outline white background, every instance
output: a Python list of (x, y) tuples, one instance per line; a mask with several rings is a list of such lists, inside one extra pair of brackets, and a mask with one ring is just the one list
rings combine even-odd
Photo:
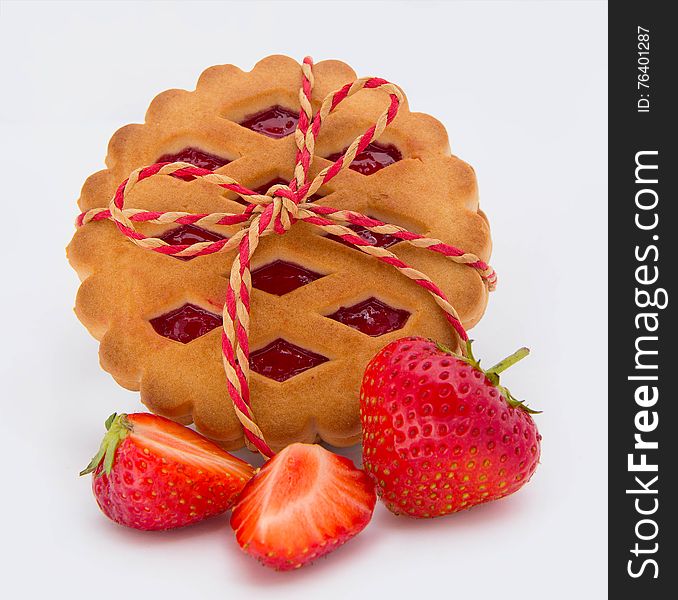
[[(4, 253), (1, 304), (3, 343), (0, 349), (2, 388), (1, 584), (5, 598), (216, 598), (269, 597), (276, 598), (453, 598), (603, 598), (606, 594), (606, 360), (606, 46), (606, 4), (585, 2), (369, 3), (80, 3), (2, 3), (0, 20), (2, 235)], [(269, 571), (239, 551), (225, 517), (184, 530), (162, 534), (132, 532), (108, 522), (98, 511), (85, 478), (76, 477), (98, 446), (105, 418), (112, 412), (139, 410), (138, 395), (121, 389), (98, 367), (97, 346), (71, 312), (78, 279), (65, 260), (64, 248), (71, 237), (79, 189), (88, 174), (102, 168), (107, 142), (119, 125), (142, 121), (149, 101), (160, 91), (174, 87), (192, 89), (203, 68), (229, 62), (249, 70), (259, 58), (273, 53), (343, 59), (361, 75), (379, 75), (402, 85), (413, 109), (436, 115), (448, 128), (454, 153), (474, 165), (480, 181), (481, 204), (493, 224), (494, 264), (501, 281), (482, 323), (473, 332), (477, 353), (491, 363), (525, 343), (533, 353), (504, 379), (516, 394), (545, 411), (536, 418), (544, 438), (542, 463), (530, 485), (509, 499), (442, 519), (418, 522), (395, 517), (379, 504), (370, 527), (347, 546), (311, 567), (283, 575)]]

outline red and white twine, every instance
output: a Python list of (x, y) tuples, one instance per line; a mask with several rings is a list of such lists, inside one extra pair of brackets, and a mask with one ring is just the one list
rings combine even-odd
[[(313, 86), (312, 58), (306, 57), (302, 64), (303, 77), (299, 97), (301, 108), (295, 136), (297, 150), (294, 176), (288, 185), (274, 185), (263, 195), (244, 187), (230, 177), (182, 162), (156, 164), (135, 170), (118, 188), (107, 209), (92, 209), (79, 215), (76, 222), (78, 228), (92, 221), (112, 220), (123, 234), (140, 247), (171, 256), (192, 257), (238, 249), (231, 268), (230, 279), (223, 311), (222, 354), (228, 389), (237, 416), (243, 426), (247, 438), (266, 458), (274, 455), (255, 421), (250, 407), (249, 376), (249, 336), (251, 284), (250, 261), (261, 238), (274, 233), (283, 235), (297, 220), (310, 223), (354, 246), (361, 251), (391, 265), (430, 293), (462, 341), (469, 339), (457, 313), (440, 288), (423, 273), (409, 266), (387, 249), (374, 246), (346, 226), (357, 225), (376, 233), (389, 235), (446, 256), (453, 261), (476, 269), (491, 291), (496, 286), (496, 274), (490, 266), (476, 256), (436, 239), (428, 238), (355, 212), (317, 205), (306, 201), (323, 185), (352, 163), (356, 155), (377, 139), (395, 117), (403, 98), (401, 91), (393, 84), (379, 78), (361, 78), (328, 95), (323, 101), (319, 111), (313, 116), (310, 99)], [(125, 198), (139, 182), (157, 175), (171, 176), (184, 179), (199, 178), (236, 193), (249, 202), (242, 213), (221, 213), (199, 214), (173, 211), (163, 212), (124, 208)], [(314, 155), (315, 142), (324, 120), (342, 101), (364, 89), (382, 89), (389, 94), (390, 104), (373, 125), (353, 141), (342, 156), (309, 182), (308, 175)], [(226, 225), (244, 224), (242, 228), (230, 238), (187, 245), (172, 245), (158, 238), (148, 237), (137, 231), (134, 223)]]

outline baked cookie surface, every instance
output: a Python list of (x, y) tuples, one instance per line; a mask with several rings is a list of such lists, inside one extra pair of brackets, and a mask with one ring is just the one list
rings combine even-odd
[[(284, 235), (263, 238), (252, 260), (251, 332), (251, 403), (256, 422), (275, 451), (292, 442), (322, 440), (341, 447), (360, 441), (359, 388), (365, 365), (380, 348), (399, 337), (421, 334), (455, 347), (455, 334), (430, 295), (395, 269), (343, 244), (305, 223), (297, 223)], [(76, 301), (76, 314), (100, 344), (100, 364), (124, 387), (141, 392), (141, 401), (152, 411), (185, 423), (194, 422), (198, 430), (231, 450), (243, 445), (243, 431), (229, 400), (220, 351), (220, 326), (233, 252), (183, 259), (146, 251), (126, 239), (111, 221), (99, 221), (78, 229), (68, 248), (68, 258), (82, 280)], [(195, 91), (171, 90), (158, 95), (149, 107), (144, 124), (123, 126), (110, 141), (105, 170), (92, 175), (85, 184), (78, 204), (82, 211), (107, 206), (118, 185), (137, 167), (159, 162), (185, 161), (232, 177), (248, 188), (262, 190), (292, 179), (296, 149), (294, 137), (302, 68), (294, 59), (274, 55), (259, 62), (250, 73), (230, 65), (208, 68), (201, 76)], [(315, 203), (359, 212), (459, 247), (488, 262), (491, 249), (488, 221), (479, 209), (475, 175), (471, 167), (451, 154), (444, 126), (428, 115), (409, 112), (406, 102), (383, 136), (314, 196)], [(354, 229), (361, 236), (385, 247), (436, 282), (449, 298), (467, 330), (480, 320), (487, 304), (487, 287), (477, 271), (388, 236)], [(237, 212), (245, 208), (236, 195), (198, 179), (187, 181), (170, 177), (156, 177), (140, 182), (126, 198), (126, 207), (160, 211)], [(317, 141), (311, 177), (323, 168), (374, 122), (388, 103), (387, 93), (377, 90), (354, 95), (329, 116)], [(138, 230), (177, 245), (231, 236), (237, 228), (141, 224)], [(326, 60), (315, 65), (312, 104), (315, 111), (327, 94), (356, 78), (355, 73), (344, 63)]]

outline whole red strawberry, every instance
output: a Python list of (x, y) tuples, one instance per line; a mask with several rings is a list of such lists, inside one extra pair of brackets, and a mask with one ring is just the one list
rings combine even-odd
[(528, 349), (522, 349), (485, 372), (473, 357), (469, 342), (467, 358), (463, 358), (430, 340), (413, 337), (396, 340), (385, 347), (369, 363), (363, 379), (361, 391), (361, 417), (363, 432), (363, 466), (376, 482), (378, 494), (392, 512), (417, 517), (434, 517), (469, 508), (475, 505), (504, 497), (518, 490), (531, 478), (539, 462), (541, 437), (528, 409), (499, 384), (499, 373), (528, 354)]
[(140, 530), (162, 530), (185, 526), (224, 512), (230, 508), (238, 494), (253, 475), (254, 469), (247, 463), (229, 454), (207, 439), (190, 429), (165, 418), (145, 413), (112, 415), (106, 422), (107, 432), (104, 437), (99, 451), (82, 474), (93, 473), (92, 487), (99, 507), (110, 518), (117, 523)]
[(260, 560), (263, 564), (278, 570), (288, 570), (298, 568), (334, 550), (362, 531), (370, 521), (376, 501), (375, 486), (363, 470), (357, 469), (349, 459), (337, 455), (316, 444), (293, 443), (271, 458), (249, 482), (238, 499), (231, 516), (231, 525), (235, 531), (237, 541), (244, 551)]

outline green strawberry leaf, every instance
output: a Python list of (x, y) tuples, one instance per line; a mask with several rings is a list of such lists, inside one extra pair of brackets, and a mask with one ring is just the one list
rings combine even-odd
[(120, 414), (114, 413), (106, 420), (105, 425), (107, 431), (102, 441), (99, 449), (86, 468), (79, 473), (80, 476), (94, 472), (98, 467), (103, 459), (105, 468), (101, 471), (108, 475), (111, 471), (114, 463), (116, 450), (121, 441), (126, 437), (131, 430), (132, 426), (128, 419), (126, 414)]

